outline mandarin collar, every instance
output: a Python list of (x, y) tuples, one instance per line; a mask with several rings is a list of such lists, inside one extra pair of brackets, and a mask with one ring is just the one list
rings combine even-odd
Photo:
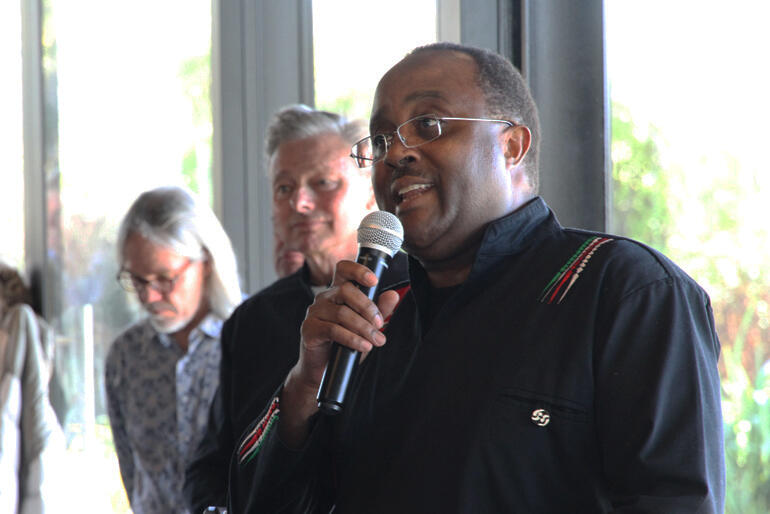
[(518, 209), (490, 223), (486, 229), (469, 276), (468, 281), (473, 280), (507, 256), (517, 254), (531, 246), (533, 239), (543, 232), (537, 230), (551, 217), (553, 221), (552, 226), (558, 225), (550, 209), (541, 197), (536, 196)]
[[(555, 231), (559, 225), (553, 214), (545, 202), (540, 196), (536, 196), (516, 210), (490, 223), (485, 230), (480, 247), (477, 253), (470, 273), (466, 282), (473, 282), (507, 256), (518, 253), (527, 248), (532, 244), (534, 238), (541, 237), (542, 232), (536, 229), (550, 220), (549, 227)], [(427, 281), (427, 276), (416, 258), (410, 257), (410, 276), (413, 283), (419, 283)]]

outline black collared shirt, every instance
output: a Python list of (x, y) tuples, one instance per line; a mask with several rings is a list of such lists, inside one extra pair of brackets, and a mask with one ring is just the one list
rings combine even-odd
[(372, 352), (360, 367), (343, 415), (319, 418), (303, 451), (289, 451), (276, 436), (276, 431), (268, 432), (257, 457), (237, 467), (231, 498), (233, 512), (327, 512), (334, 504), (336, 513), (650, 512), (722, 512), (724, 501), (724, 466), (718, 366), (719, 347), (708, 296), (693, 280), (661, 254), (634, 241), (604, 234), (562, 228), (540, 198), (490, 225), (468, 279), (443, 305), (425, 332), (422, 328), (429, 289), (425, 272), (416, 261), (410, 260), (411, 291), (406, 295), (387, 327), (388, 344)]

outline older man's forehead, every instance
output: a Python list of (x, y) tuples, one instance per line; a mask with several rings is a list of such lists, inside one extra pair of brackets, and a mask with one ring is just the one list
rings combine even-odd
[(304, 138), (286, 141), (280, 145), (270, 161), (270, 168), (300, 165), (305, 168), (316, 166), (325, 166), (349, 155), (351, 144), (338, 134), (330, 132), (311, 136)]
[(285, 178), (294, 177), (294, 178), (333, 174), (356, 175), (361, 174), (362, 170), (359, 170), (354, 161), (348, 154), (340, 154), (335, 156), (328, 156), (328, 158), (308, 158), (305, 163), (298, 160), (288, 163), (277, 163), (273, 168), (273, 183)]

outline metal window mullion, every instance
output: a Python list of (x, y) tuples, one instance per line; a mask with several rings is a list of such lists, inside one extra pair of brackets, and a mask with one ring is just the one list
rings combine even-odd
[(44, 316), (49, 316), (53, 311), (53, 298), (43, 289), (46, 282), (43, 278), (46, 270), (47, 238), (47, 215), (44, 162), (45, 158), (44, 121), (42, 25), (42, 0), (21, 0), (22, 29), (23, 139), (24, 171), (24, 221), (25, 243), (25, 267), (33, 293), (35, 306), (41, 310)]

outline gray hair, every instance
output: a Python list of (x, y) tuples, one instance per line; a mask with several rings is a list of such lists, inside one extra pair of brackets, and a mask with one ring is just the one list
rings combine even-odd
[(368, 135), (368, 123), (363, 120), (349, 120), (339, 114), (315, 109), (303, 104), (285, 106), (274, 114), (267, 128), (265, 151), (268, 164), (277, 151), (280, 145), (287, 142), (330, 133), (335, 134), (351, 145)]
[(237, 270), (236, 258), (230, 241), (216, 216), (210, 208), (185, 189), (173, 186), (166, 186), (144, 192), (135, 200), (120, 225), (117, 239), (118, 259), (122, 267), (124, 259), (124, 247), (128, 236), (135, 232), (156, 244), (171, 249), (180, 255), (195, 260), (211, 259), (211, 273), (208, 278), (205, 291), (212, 313), (225, 320), (242, 299)]

